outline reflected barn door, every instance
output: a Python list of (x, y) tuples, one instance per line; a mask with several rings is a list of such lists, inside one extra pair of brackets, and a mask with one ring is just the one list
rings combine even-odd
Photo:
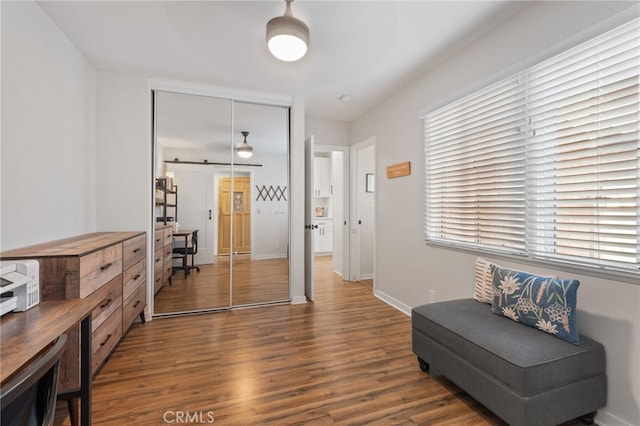
[[(195, 264), (200, 265), (213, 263), (214, 257), (214, 230), (213, 221), (210, 217), (210, 212), (213, 205), (213, 178), (210, 172), (210, 166), (205, 166), (189, 164), (167, 164), (167, 171), (174, 174), (174, 182), (178, 187), (178, 221), (181, 230), (198, 230), (198, 252), (195, 256)], [(184, 239), (180, 238), (175, 240), (182, 246)]]
[[(251, 218), (250, 177), (237, 177), (233, 179), (233, 189), (231, 185), (231, 178), (220, 178), (219, 185), (219, 203), (220, 209), (219, 220), (218, 255), (229, 255), (232, 250), (234, 254), (251, 253)], [(231, 219), (233, 213), (233, 248), (231, 245)]]

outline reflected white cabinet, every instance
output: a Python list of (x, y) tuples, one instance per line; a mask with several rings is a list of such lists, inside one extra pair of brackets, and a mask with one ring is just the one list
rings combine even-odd
[(314, 253), (329, 253), (333, 251), (333, 219), (319, 219), (314, 222), (318, 226), (315, 230), (314, 241)]
[(314, 197), (330, 197), (331, 193), (331, 166), (329, 158), (321, 157), (314, 157)]

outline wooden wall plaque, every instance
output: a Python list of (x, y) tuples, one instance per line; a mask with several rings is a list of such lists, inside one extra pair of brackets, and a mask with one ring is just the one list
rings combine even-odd
[(411, 168), (410, 161), (399, 163), (393, 165), (387, 166), (386, 170), (387, 172), (387, 178), (394, 178), (403, 176), (407, 176), (411, 174)]

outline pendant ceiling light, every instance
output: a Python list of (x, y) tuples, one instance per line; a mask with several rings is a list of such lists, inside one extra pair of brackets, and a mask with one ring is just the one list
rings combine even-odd
[(247, 158), (251, 157), (253, 153), (253, 149), (247, 142), (247, 137), (250, 133), (246, 131), (242, 131), (241, 133), (244, 137), (244, 141), (236, 147), (236, 151), (238, 155), (242, 158)]
[(309, 30), (306, 24), (302, 21), (294, 17), (291, 10), (291, 4), (293, 0), (285, 0), (286, 4), (286, 8), (283, 16), (277, 17), (272, 19), (267, 23), (266, 30), (266, 37), (269, 50), (275, 57), (283, 61), (291, 62), (299, 60), (306, 54), (309, 40)]

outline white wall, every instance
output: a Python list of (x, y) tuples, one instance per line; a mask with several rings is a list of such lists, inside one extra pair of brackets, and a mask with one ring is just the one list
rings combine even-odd
[[(286, 155), (256, 155), (256, 161), (264, 165), (254, 169), (254, 181), (251, 190), (251, 207), (254, 218), (253, 237), (254, 246), (252, 250), (252, 257), (256, 259), (282, 258), (287, 256), (289, 247), (289, 211), (288, 204), (290, 197), (288, 178), (288, 159)], [(268, 188), (273, 185), (274, 191), (278, 186), (282, 189), (286, 187), (285, 195), (286, 199), (257, 199), (258, 193), (256, 186)]]
[(94, 185), (95, 71), (37, 4), (30, 2), (1, 2), (2, 100), (1, 207), (0, 250), (6, 250), (94, 231), (95, 196)]
[(97, 208), (96, 221), (97, 228), (103, 231), (151, 230), (152, 192), (152, 176), (151, 103), (148, 76), (104, 71), (99, 71), (97, 75), (97, 88), (96, 175), (96, 204)]
[[(522, 60), (540, 53), (632, 5), (637, 14), (637, 2), (622, 5), (614, 2), (531, 2), (528, 6), (411, 84), (352, 123), (350, 141), (355, 142), (376, 137), (376, 240), (382, 243), (376, 245), (376, 295), (406, 311), (411, 307), (428, 302), (430, 289), (436, 290), (438, 300), (471, 297), (473, 282), (472, 271), (475, 255), (427, 246), (423, 240), (423, 125), (418, 116), (418, 110), (442, 101), (482, 82)], [(578, 301), (580, 311), (578, 317), (580, 332), (603, 343), (606, 347), (609, 390), (607, 406), (598, 413), (597, 422), (602, 425), (640, 425), (640, 285), (582, 275), (577, 275), (581, 282)], [(385, 166), (410, 160), (413, 172), (407, 177), (386, 179)], [(536, 272), (542, 272), (540, 268), (499, 260), (500, 264), (524, 268)], [(566, 272), (545, 270), (560, 276), (574, 275)]]
[(306, 137), (314, 134), (314, 141), (316, 145), (328, 145), (349, 146), (349, 124), (344, 122), (314, 117), (306, 117), (305, 132)]

